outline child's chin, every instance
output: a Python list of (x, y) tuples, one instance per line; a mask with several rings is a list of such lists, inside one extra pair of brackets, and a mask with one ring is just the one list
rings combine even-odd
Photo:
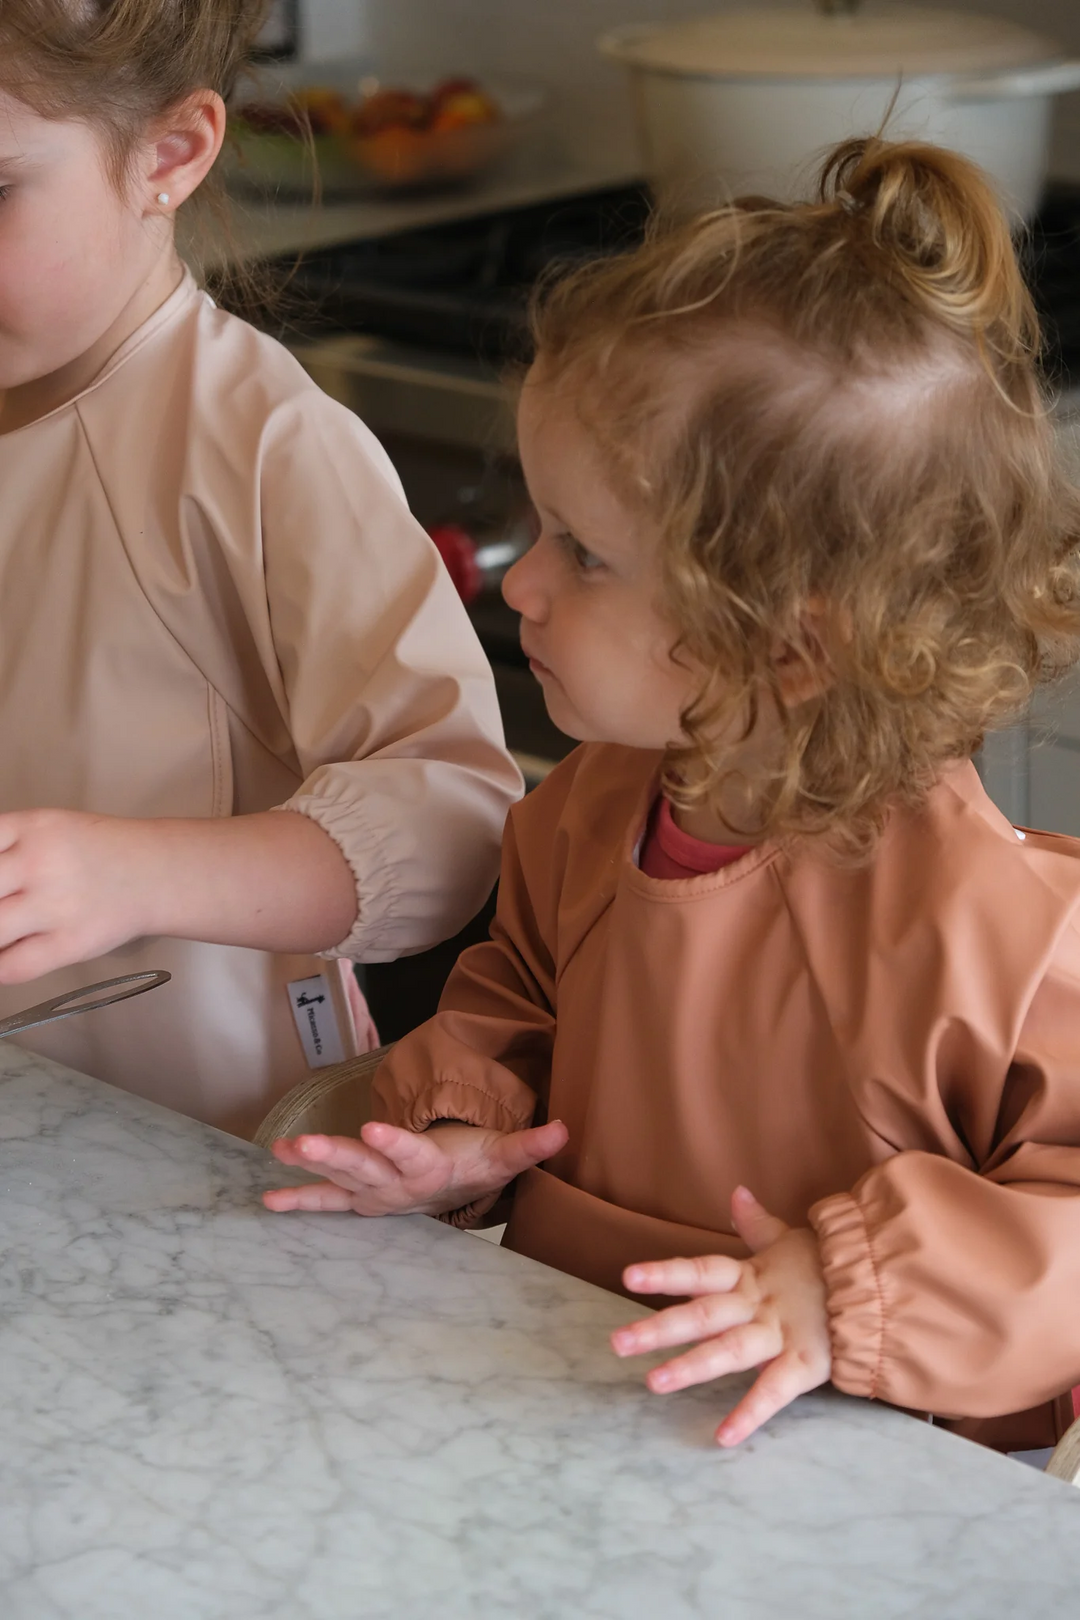
[(600, 740), (567, 700), (559, 688), (545, 682), (543, 692), (548, 716), (554, 726), (566, 736), (578, 742)]

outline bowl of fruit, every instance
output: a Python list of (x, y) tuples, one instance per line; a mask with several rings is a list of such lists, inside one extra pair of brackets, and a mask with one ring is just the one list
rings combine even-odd
[(531, 86), (483, 85), (467, 77), (446, 78), (426, 90), (381, 82), (368, 74), (351, 91), (327, 82), (287, 88), (278, 96), (244, 99), (231, 117), (226, 171), (229, 182), (238, 188), (310, 197), (318, 187), (327, 195), (373, 191), (392, 192), (460, 184), (479, 175), (500, 157), (544, 100), (540, 91)]
[(374, 185), (384, 189), (406, 189), (466, 181), (490, 166), (508, 147), (522, 121), (540, 105), (537, 91), (480, 86), (475, 80), (460, 77), (443, 80), (428, 91), (417, 91), (365, 81), (364, 93), (351, 110), (349, 144), (353, 159)]
[(227, 182), (238, 190), (311, 197), (317, 188), (329, 195), (356, 191), (362, 178), (350, 153), (348, 141), (349, 105), (341, 91), (328, 87), (304, 87), (279, 97), (247, 100), (230, 116), (228, 138), (222, 155)]

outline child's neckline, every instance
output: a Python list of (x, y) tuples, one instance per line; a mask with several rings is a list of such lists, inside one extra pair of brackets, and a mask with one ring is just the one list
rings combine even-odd
[(723, 844), (706, 841), (684, 831), (675, 822), (670, 801), (662, 793), (654, 801), (649, 813), (636, 864), (646, 876), (667, 881), (691, 879), (716, 873), (750, 853), (756, 846), (749, 844)]

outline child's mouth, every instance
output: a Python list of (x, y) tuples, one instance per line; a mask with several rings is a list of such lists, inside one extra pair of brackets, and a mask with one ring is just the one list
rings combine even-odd
[(553, 671), (533, 654), (524, 644), (522, 650), (527, 660), (529, 669), (534, 676), (539, 679), (546, 677), (553, 678)]

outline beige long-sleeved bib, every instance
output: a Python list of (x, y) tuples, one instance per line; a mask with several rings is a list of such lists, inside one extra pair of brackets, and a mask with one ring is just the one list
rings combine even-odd
[[(0, 811), (50, 806), (129, 816), (229, 816), (285, 805), (311, 816), (338, 842), (357, 880), (358, 921), (332, 956), (385, 961), (448, 937), (480, 906), (494, 878), (502, 823), (521, 781), (505, 750), (490, 670), (433, 547), (409, 513), (396, 476), (380, 445), (354, 416), (320, 392), (284, 348), (219, 309), (188, 278), (78, 398), (0, 441)], [(308, 1071), (285, 986), (337, 963), (175, 940), (147, 940), (0, 995), (0, 1015), (74, 985), (149, 966), (170, 969), (174, 981), (152, 995), (33, 1033), (27, 1046), (221, 1127), (248, 1134), (277, 1097)]]

